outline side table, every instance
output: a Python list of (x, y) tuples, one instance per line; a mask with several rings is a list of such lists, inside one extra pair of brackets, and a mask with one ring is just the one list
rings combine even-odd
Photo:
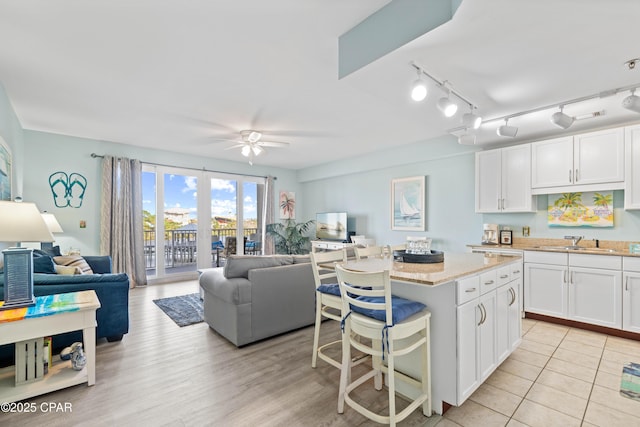
[(0, 402), (14, 402), (86, 382), (90, 386), (95, 384), (96, 340), (96, 311), (101, 305), (94, 290), (68, 293), (37, 297), (35, 306), (0, 311), (0, 345), (11, 343), (78, 330), (83, 330), (83, 346), (87, 362), (85, 368), (80, 371), (72, 370), (70, 361), (60, 361), (57, 356), (49, 368), (49, 372), (39, 381), (15, 386), (15, 366), (0, 369)]

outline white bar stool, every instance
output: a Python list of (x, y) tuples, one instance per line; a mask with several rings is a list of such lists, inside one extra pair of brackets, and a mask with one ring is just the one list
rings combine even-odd
[[(430, 321), (431, 313), (420, 303), (391, 295), (389, 271), (369, 272), (357, 272), (346, 270), (337, 264), (336, 273), (342, 296), (343, 333), (342, 344), (343, 357), (338, 404), (338, 413), (344, 413), (344, 403), (375, 422), (393, 426), (404, 419), (421, 405), (424, 416), (431, 416), (430, 330)], [(375, 413), (353, 399), (349, 393), (373, 377), (375, 389), (382, 390), (382, 373), (386, 374), (388, 388), (389, 416)], [(421, 359), (420, 379), (415, 379), (395, 370), (395, 358), (417, 350), (421, 350)], [(402, 411), (396, 413), (395, 395), (397, 379), (418, 388), (420, 394)], [(351, 379), (351, 347), (372, 356), (373, 366), (371, 370), (356, 379)], [(359, 337), (370, 338), (371, 345), (360, 342)]]

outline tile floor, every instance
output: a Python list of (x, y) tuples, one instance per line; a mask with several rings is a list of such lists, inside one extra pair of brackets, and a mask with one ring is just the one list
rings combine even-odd
[(640, 341), (633, 341), (578, 329), (523, 318), (523, 340), (519, 347), (462, 406), (451, 408), (437, 424), (438, 427), (483, 427), (502, 426), (561, 427), (582, 426), (623, 427), (640, 426), (640, 402), (621, 396), (619, 392), (623, 364), (629, 362), (640, 363)]

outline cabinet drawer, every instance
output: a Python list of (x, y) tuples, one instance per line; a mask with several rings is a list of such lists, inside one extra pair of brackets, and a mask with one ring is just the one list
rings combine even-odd
[(480, 274), (479, 279), (480, 277), (480, 294), (482, 295), (492, 290), (496, 289), (497, 283), (497, 270), (493, 270)]
[(569, 266), (575, 267), (598, 268), (603, 269), (618, 270), (622, 270), (622, 257), (618, 256), (599, 255), (579, 254), (570, 253), (569, 256)]
[(498, 287), (502, 285), (507, 283), (512, 280), (511, 274), (512, 266), (504, 266), (506, 267), (502, 267), (497, 270), (497, 285)]
[(480, 278), (477, 274), (476, 276), (464, 278), (457, 281), (457, 305), (461, 305), (480, 296)]
[(627, 271), (631, 271), (640, 272), (640, 257), (623, 257), (623, 270)]
[(539, 251), (525, 251), (524, 258), (525, 262), (534, 263), (544, 264), (561, 265), (567, 265), (568, 261), (568, 253), (537, 252)]
[(510, 280), (515, 280), (523, 277), (523, 264), (521, 263), (515, 263), (508, 266), (510, 270)]

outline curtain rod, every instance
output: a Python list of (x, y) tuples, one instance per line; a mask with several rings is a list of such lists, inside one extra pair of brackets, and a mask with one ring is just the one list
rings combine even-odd
[[(199, 171), (219, 173), (232, 175), (252, 177), (256, 177), (263, 178), (267, 179), (267, 176), (247, 174), (238, 173), (207, 169), (204, 167), (201, 169), (190, 167), (184, 167), (172, 165), (157, 163), (140, 161), (143, 163), (149, 165), (168, 167), (178, 168), (190, 170)], [(91, 153), (91, 158), (104, 158), (104, 155), (100, 155), (95, 153)], [(277, 181), (277, 177), (274, 176), (273, 179)]]

